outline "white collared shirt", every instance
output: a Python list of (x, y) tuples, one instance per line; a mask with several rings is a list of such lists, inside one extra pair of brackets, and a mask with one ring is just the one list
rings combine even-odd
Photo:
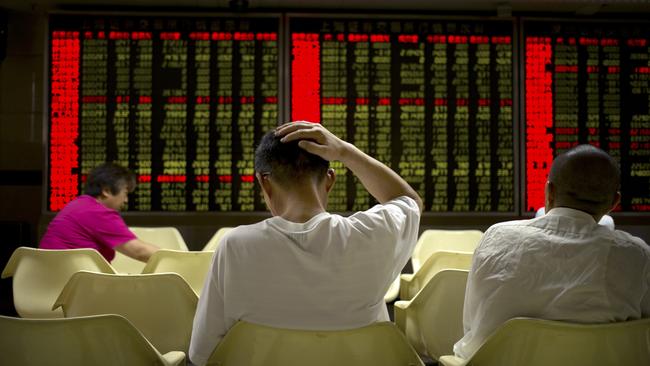
[(507, 320), (518, 316), (584, 323), (603, 323), (650, 317), (650, 247), (641, 239), (617, 230), (611, 230), (597, 223), (589, 214), (573, 209), (560, 207), (552, 209), (544, 216), (530, 220), (511, 221), (494, 225), (487, 230), (474, 254), (472, 266), (469, 274), (464, 306), (464, 337), (455, 344), (454, 351), (458, 357), (469, 358), (495, 329)]
[(195, 364), (201, 365), (205, 363), (220, 340), (237, 320), (284, 328), (330, 330), (354, 328), (389, 319), (384, 299), (388, 287), (405, 265), (417, 240), (420, 213), (416, 201), (404, 196), (347, 217), (322, 213), (303, 223), (294, 223), (277, 216), (252, 225), (240, 226), (230, 231), (221, 241), (217, 249), (197, 306), (188, 358)]

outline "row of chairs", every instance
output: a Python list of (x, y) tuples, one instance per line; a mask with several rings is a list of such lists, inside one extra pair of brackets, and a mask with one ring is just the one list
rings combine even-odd
[[(450, 353), (454, 342), (462, 336), (462, 308), (467, 270), (458, 268), (468, 268), (471, 261), (471, 252), (434, 251), (430, 258), (424, 261), (415, 274), (402, 275), (402, 299), (410, 299), (395, 303), (395, 317), (396, 323), (419, 353), (452, 365), (462, 364), (463, 360), (459, 360), (449, 356), (439, 357)], [(97, 314), (105, 311), (116, 312), (116, 308), (108, 305), (108, 301), (101, 300), (101, 296), (90, 295), (85, 297), (97, 297), (95, 304), (90, 306), (90, 312), (84, 313), (83, 306), (69, 304), (75, 301), (75, 288), (86, 279), (96, 275), (82, 272), (74, 275), (57, 300), (55, 306), (60, 305), (67, 309), (65, 316), (75, 316), (91, 314), (94, 308)], [(164, 352), (174, 350), (186, 349), (186, 344), (165, 344), (164, 340), (157, 339), (156, 334), (172, 332), (161, 330), (164, 324), (159, 324), (158, 330), (152, 331), (147, 329), (156, 329), (155, 318), (153, 326), (142, 320), (133, 320), (142, 317), (143, 310), (123, 310), (119, 311), (132, 321), (137, 322), (137, 326), (154, 345)], [(122, 289), (134, 287), (119, 283), (118, 278), (126, 278), (135, 284), (137, 276), (98, 275), (105, 277)], [(129, 293), (120, 294), (108, 289), (110, 285), (104, 285), (104, 293), (113, 293), (115, 298), (130, 298)], [(186, 322), (188, 331), (184, 339), (188, 342), (194, 308), (189, 311), (191, 319)], [(648, 328), (650, 324), (646, 323), (636, 327), (639, 329)], [(77, 294), (88, 294), (88, 290), (78, 290)], [(638, 359), (639, 353), (632, 352), (634, 359)], [(173, 329), (182, 329), (182, 325), (176, 324)], [(251, 328), (256, 326), (250, 325), (244, 334), (248, 334)], [(97, 281), (93, 279), (84, 281), (90, 284)], [(220, 344), (227, 344), (228, 337)], [(153, 300), (157, 296), (145, 296)], [(145, 305), (144, 310), (151, 306)], [(102, 305), (107, 307), (102, 311)]]
[[(650, 364), (650, 318), (620, 323), (589, 325), (525, 318), (515, 318), (506, 322), (490, 336), (470, 359), (461, 359), (454, 356), (442, 356), (438, 363), (443, 366), (541, 366), (646, 365)], [(208, 365), (233, 366), (297, 366), (307, 364), (318, 366), (324, 365), (357, 366), (423, 366), (423, 362), (392, 323), (378, 323), (362, 328), (343, 331), (312, 331), (280, 329), (238, 321), (218, 345), (208, 361)], [(103, 315), (62, 319), (25, 319), (0, 316), (0, 352), (5, 362), (26, 366), (47, 364), (56, 365), (182, 365), (186, 355), (180, 351), (173, 351), (162, 354), (126, 319), (118, 315)]]
[[(336, 365), (341, 366), (425, 366), (413, 349), (406, 341), (403, 334), (391, 323), (383, 322), (356, 329), (336, 331), (316, 331), (281, 329), (239, 321), (229, 331), (208, 360), (208, 365), (234, 366), (301, 366), (307, 364), (314, 366)], [(168, 366), (185, 364), (185, 353), (180, 351), (160, 352), (129, 320), (119, 315), (108, 314), (62, 319), (25, 319), (0, 316), (0, 353), (5, 362), (26, 366), (39, 365), (94, 365), (98, 366), (127, 365), (159, 365)]]
[[(63, 317), (63, 312), (59, 309), (52, 309), (53, 304), (73, 275), (80, 271), (90, 271), (119, 277), (115, 269), (96, 251), (92, 249), (44, 250), (26, 247), (20, 247), (14, 251), (2, 273), (2, 278), (12, 277), (14, 306), (21, 317), (30, 318), (52, 318)], [(167, 250), (163, 249), (155, 253), (144, 268), (142, 275), (126, 274), (121, 277), (150, 275), (160, 273), (174, 273), (185, 283), (195, 297), (199, 296), (213, 256), (213, 252), (187, 252)]]

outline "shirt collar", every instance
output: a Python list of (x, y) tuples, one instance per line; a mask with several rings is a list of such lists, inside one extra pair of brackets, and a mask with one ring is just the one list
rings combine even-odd
[(326, 212), (322, 212), (314, 216), (307, 221), (303, 223), (298, 223), (289, 221), (285, 219), (280, 216), (275, 216), (269, 219), (269, 222), (278, 227), (282, 228), (287, 231), (292, 232), (298, 232), (305, 231), (310, 229), (323, 219), (330, 216), (330, 213)]
[(568, 216), (577, 219), (583, 220), (587, 220), (591, 222), (596, 223), (595, 219), (589, 213), (579, 210), (567, 207), (555, 207), (546, 213), (546, 215), (555, 216)]

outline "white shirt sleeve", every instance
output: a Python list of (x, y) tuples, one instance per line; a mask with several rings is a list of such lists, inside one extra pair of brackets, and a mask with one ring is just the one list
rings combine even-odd
[(206, 279), (198, 302), (193, 324), (191, 339), (189, 349), (189, 358), (192, 363), (199, 366), (205, 365), (217, 345), (231, 326), (226, 325), (224, 305), (223, 287), (219, 280), (224, 278), (223, 273), (225, 258), (224, 254), (226, 245), (224, 245), (225, 240), (222, 239), (222, 243), (218, 246), (213, 259), (212, 265)]
[(417, 240), (420, 218), (420, 211), (416, 201), (409, 197), (405, 196), (401, 196), (385, 203), (376, 205), (368, 210), (355, 213), (348, 218), (348, 221), (355, 230), (361, 233), (364, 237), (371, 238), (371, 242), (376, 244), (385, 243), (391, 245), (394, 255), (391, 263), (398, 263), (402, 266), (396, 266), (392, 277), (394, 278), (401, 270), (412, 253), (414, 247)]

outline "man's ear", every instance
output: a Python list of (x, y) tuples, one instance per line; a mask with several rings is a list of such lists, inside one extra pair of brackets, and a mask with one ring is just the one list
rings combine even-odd
[(545, 185), (545, 212), (547, 213), (555, 206), (555, 202), (556, 188), (552, 182), (548, 181), (547, 181)]
[(614, 210), (619, 204), (621, 200), (621, 195), (620, 191), (617, 191), (614, 196), (611, 207), (608, 212), (610, 212)]
[(336, 174), (334, 170), (334, 169), (329, 168), (326, 175), (326, 190), (329, 194), (330, 191), (333, 187), (335, 183), (336, 179)]
[(257, 180), (266, 196), (270, 199), (272, 192), (272, 187), (269, 179), (269, 175), (267, 174), (261, 174), (258, 172), (255, 173)]

